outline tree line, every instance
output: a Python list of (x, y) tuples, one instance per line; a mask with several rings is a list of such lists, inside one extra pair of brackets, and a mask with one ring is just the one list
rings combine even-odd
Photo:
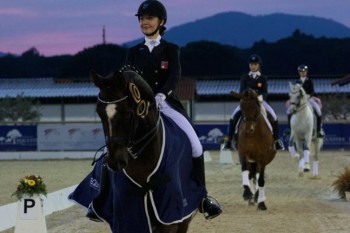
[[(269, 43), (263, 40), (256, 42), (251, 48), (243, 49), (232, 46), (220, 44), (215, 42), (205, 41), (192, 42), (181, 48), (181, 57), (182, 75), (187, 77), (200, 78), (219, 78), (228, 77), (237, 78), (242, 74), (248, 72), (248, 59), (251, 54), (255, 53), (260, 55), (263, 61), (262, 68), (262, 73), (273, 76), (297, 75), (297, 66), (301, 64), (309, 65), (310, 75), (344, 75), (349, 73), (349, 66), (348, 57), (350, 53), (350, 38), (341, 39), (331, 38), (316, 38), (296, 30), (291, 36), (272, 43)], [(74, 55), (65, 55), (46, 57), (41, 55), (39, 51), (35, 48), (31, 48), (19, 56), (12, 55), (10, 54), (0, 58), (0, 78), (19, 78), (42, 77), (53, 77), (57, 79), (88, 79), (90, 70), (95, 70), (99, 73), (105, 75), (113, 71), (118, 69), (124, 64), (127, 51), (127, 47), (121, 46), (114, 44), (100, 44), (85, 49)]]

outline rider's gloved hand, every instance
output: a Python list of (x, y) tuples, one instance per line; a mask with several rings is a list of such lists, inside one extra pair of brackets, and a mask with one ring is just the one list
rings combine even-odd
[(156, 102), (158, 109), (161, 109), (163, 105), (164, 101), (165, 102), (166, 97), (167, 96), (162, 93), (157, 93), (155, 97)]

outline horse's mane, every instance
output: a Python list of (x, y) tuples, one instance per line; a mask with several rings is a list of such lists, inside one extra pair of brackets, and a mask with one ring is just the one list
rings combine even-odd
[(154, 94), (152, 89), (146, 81), (142, 76), (142, 72), (139, 71), (136, 67), (128, 65), (126, 65), (122, 67), (117, 71), (113, 73), (115, 74), (111, 74), (111, 77), (119, 77), (119, 78), (123, 77), (127, 86), (130, 83), (134, 83), (142, 94), (142, 98), (146, 100), (150, 101), (154, 100)]
[(304, 89), (300, 83), (295, 83), (297, 84), (292, 85), (294, 84), (290, 84), (290, 94), (295, 94), (299, 92), (300, 90), (304, 96), (305, 92), (306, 93)]
[(254, 90), (249, 88), (250, 89), (246, 89), (242, 94), (241, 103), (255, 104), (259, 105), (259, 102), (257, 94)]

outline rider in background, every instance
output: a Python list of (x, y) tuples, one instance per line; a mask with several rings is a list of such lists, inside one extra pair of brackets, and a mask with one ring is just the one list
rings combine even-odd
[[(141, 31), (145, 36), (144, 41), (129, 49), (126, 61), (126, 65), (134, 66), (140, 71), (142, 76), (152, 89), (154, 93), (158, 108), (163, 114), (170, 118), (187, 134), (192, 146), (193, 168), (195, 177), (201, 184), (205, 186), (205, 171), (203, 149), (195, 130), (185, 109), (174, 93), (181, 75), (180, 58), (180, 50), (178, 46), (172, 43), (165, 41), (162, 37), (166, 29), (165, 25), (167, 21), (167, 13), (165, 7), (160, 1), (154, 0), (146, 0), (140, 5), (137, 13), (136, 13)], [(213, 218), (221, 214), (222, 210), (219, 206), (212, 202), (209, 198), (205, 198), (199, 207), (199, 212), (204, 212), (207, 219)]]
[[(249, 66), (250, 72), (242, 76), (240, 80), (240, 93), (249, 88), (253, 89), (257, 92), (259, 100), (267, 112), (267, 116), (270, 122), (273, 129), (273, 138), (274, 136), (276, 150), (284, 150), (284, 146), (282, 142), (279, 138), (278, 120), (276, 115), (274, 111), (271, 107), (266, 101), (268, 90), (267, 77), (261, 74), (261, 68), (262, 60), (258, 54), (252, 54), (249, 59)], [(232, 145), (236, 145), (238, 140), (238, 136), (235, 130), (237, 124), (242, 114), (239, 105), (238, 105), (231, 115), (229, 123), (228, 134), (228, 140), (224, 142), (223, 149), (234, 149)]]
[[(309, 102), (315, 112), (317, 124), (316, 125), (317, 137), (319, 138), (323, 138), (324, 134), (321, 129), (322, 123), (322, 113), (319, 105), (314, 97), (316, 97), (316, 94), (315, 94), (313, 81), (308, 77), (307, 78), (308, 70), (308, 66), (307, 66), (303, 64), (298, 66), (299, 79), (295, 82), (300, 84), (303, 88), (308, 96)], [(291, 108), (290, 106), (287, 110), (288, 124), (290, 129), (290, 120), (292, 115)]]

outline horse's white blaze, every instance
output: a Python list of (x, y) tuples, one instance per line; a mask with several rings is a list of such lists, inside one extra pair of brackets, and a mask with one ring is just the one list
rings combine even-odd
[(109, 128), (110, 136), (112, 136), (112, 127), (111, 120), (115, 115), (117, 112), (116, 108), (116, 104), (108, 104), (106, 107), (106, 113), (108, 118), (108, 122)]

